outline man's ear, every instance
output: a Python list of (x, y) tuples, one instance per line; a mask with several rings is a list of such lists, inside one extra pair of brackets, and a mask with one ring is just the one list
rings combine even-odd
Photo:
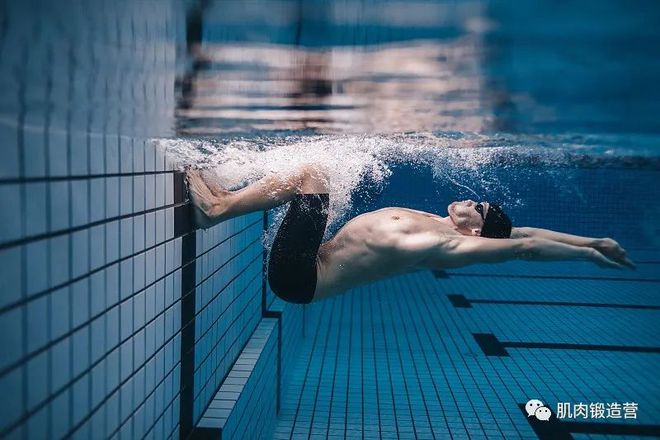
[(471, 229), (471, 235), (474, 236), (480, 236), (481, 232), (481, 229), (479, 228), (475, 228)]

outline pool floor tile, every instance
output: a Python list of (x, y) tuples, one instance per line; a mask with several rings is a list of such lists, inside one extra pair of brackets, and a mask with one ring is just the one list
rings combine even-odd
[[(658, 309), (591, 307), (555, 304), (551, 301), (564, 302), (569, 288), (572, 302), (660, 306), (660, 298), (650, 293), (648, 282), (599, 280), (529, 280), (501, 278), (488, 283), (482, 277), (454, 276), (439, 279), (430, 272), (417, 272), (359, 287), (343, 295), (307, 306), (306, 336), (302, 339), (291, 375), (291, 381), (282, 398), (275, 438), (537, 438), (537, 434), (518, 405), (534, 398), (542, 400), (555, 415), (558, 402), (638, 402), (637, 420), (618, 420), (622, 423), (658, 426), (660, 422), (660, 378), (647, 372), (660, 369), (660, 356), (652, 352), (630, 352), (582, 349), (595, 344), (652, 347), (658, 344)], [(487, 356), (474, 334), (488, 334), (507, 343), (508, 356)], [(543, 292), (543, 304), (527, 304), (536, 288)], [(455, 295), (482, 300), (464, 308)], [(574, 438), (589, 438), (593, 435), (575, 433)], [(509, 272), (523, 272), (516, 265)], [(559, 295), (548, 294), (555, 289)]]

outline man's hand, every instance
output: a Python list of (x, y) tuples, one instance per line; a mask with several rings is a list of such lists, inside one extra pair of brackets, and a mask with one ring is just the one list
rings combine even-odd
[[(635, 264), (626, 256), (626, 251), (614, 240), (610, 238), (602, 238), (596, 240), (593, 246), (594, 250), (621, 266), (632, 269), (636, 268)], [(612, 267), (611, 265), (606, 267)]]
[(589, 251), (589, 259), (600, 267), (605, 268), (621, 269), (622, 270), (626, 268), (623, 265), (615, 261), (608, 258), (601, 253), (597, 250), (593, 248), (589, 249), (588, 247), (584, 249)]

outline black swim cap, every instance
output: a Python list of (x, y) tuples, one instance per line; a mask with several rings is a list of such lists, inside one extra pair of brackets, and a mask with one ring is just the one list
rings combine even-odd
[(490, 204), (483, 225), (480, 236), (490, 238), (509, 238), (512, 230), (512, 223), (509, 217), (504, 212), (499, 205), (494, 204)]

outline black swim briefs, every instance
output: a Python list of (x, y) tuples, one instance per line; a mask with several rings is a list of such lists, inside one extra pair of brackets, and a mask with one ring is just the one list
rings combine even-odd
[(292, 200), (285, 216), (277, 232), (270, 254), (268, 269), (268, 278), (271, 289), (279, 297), (288, 302), (302, 304), (311, 302), (313, 298), (317, 281), (316, 259), (324, 234), (328, 216), (329, 196), (326, 192), (318, 194), (299, 194)]

